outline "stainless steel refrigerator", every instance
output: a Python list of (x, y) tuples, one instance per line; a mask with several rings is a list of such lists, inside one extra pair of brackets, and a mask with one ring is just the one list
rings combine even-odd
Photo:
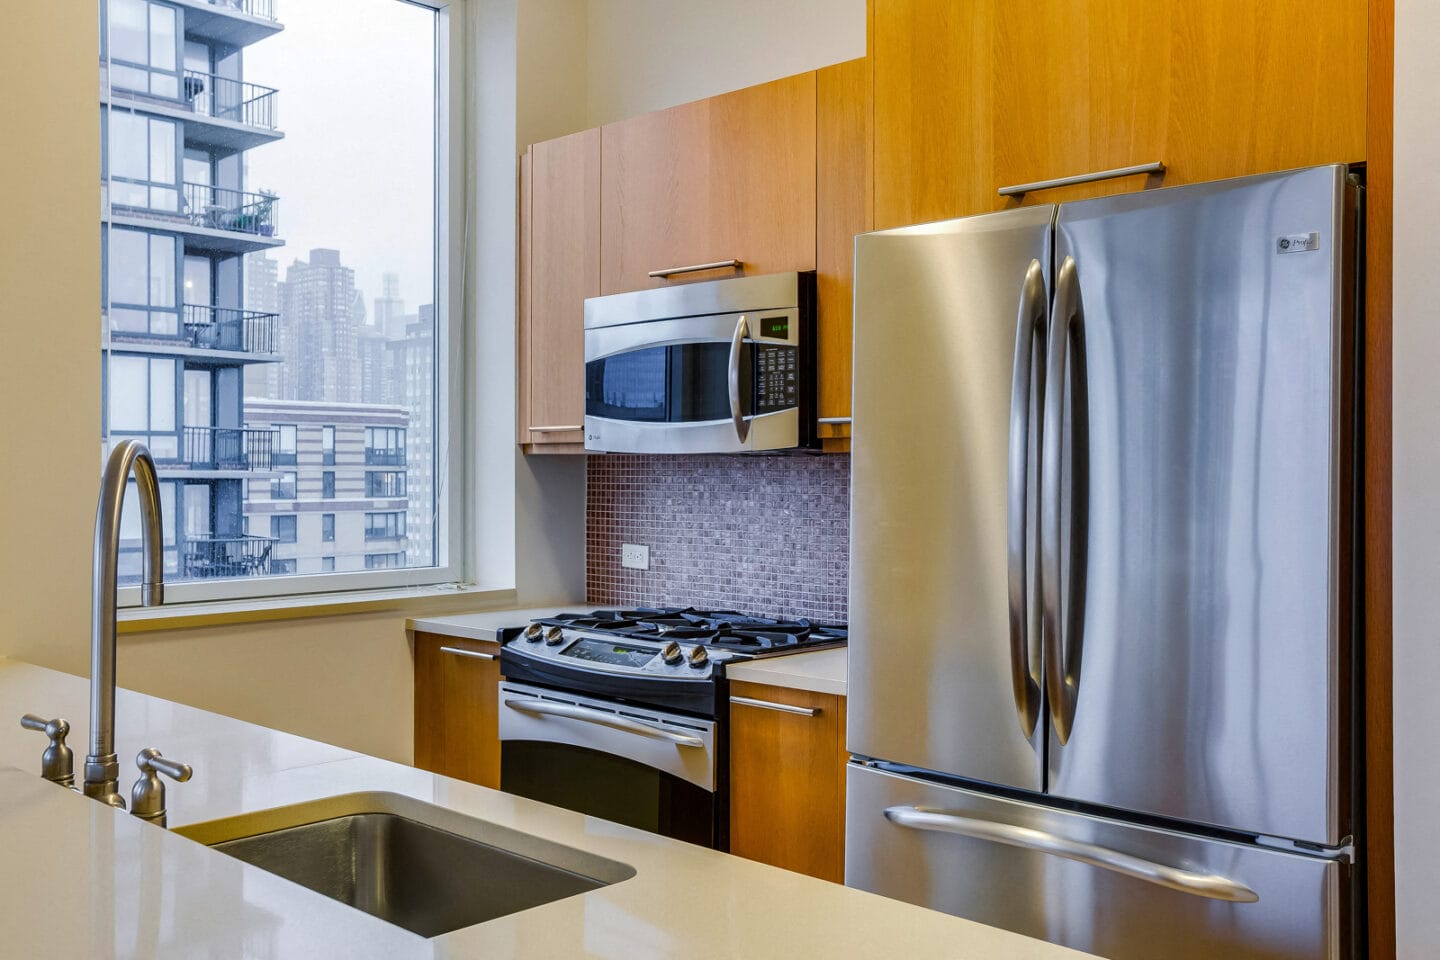
[(1339, 165), (977, 216), (862, 235), (856, 239), (850, 597), (846, 883), (1119, 960), (1292, 960), (1351, 956), (1355, 878), (1353, 611), (1357, 225), (1360, 190)]

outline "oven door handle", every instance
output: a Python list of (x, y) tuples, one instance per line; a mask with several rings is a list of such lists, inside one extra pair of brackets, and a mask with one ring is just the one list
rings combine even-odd
[(520, 712), (537, 716), (553, 716), (583, 721), (638, 735), (647, 738), (668, 741), (682, 747), (705, 748), (705, 742), (698, 737), (675, 732), (656, 725), (577, 705), (530, 698), (505, 699), (505, 705)]

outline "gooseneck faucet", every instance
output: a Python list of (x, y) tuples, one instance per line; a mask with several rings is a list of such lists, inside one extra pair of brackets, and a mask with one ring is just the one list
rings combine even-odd
[(119, 765), (115, 750), (114, 730), (116, 673), (117, 574), (121, 518), (128, 481), (133, 471), (140, 506), (144, 569), (140, 600), (147, 606), (163, 604), (163, 573), (164, 561), (159, 486), (154, 462), (147, 448), (137, 440), (127, 439), (116, 444), (109, 457), (102, 481), (95, 522), (92, 579), (91, 690), (89, 744), (84, 766), (83, 794), (123, 810), (126, 804), (119, 787)]

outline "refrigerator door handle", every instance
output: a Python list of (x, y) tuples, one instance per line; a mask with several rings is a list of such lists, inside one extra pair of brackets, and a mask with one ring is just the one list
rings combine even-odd
[(1259, 895), (1245, 884), (1219, 874), (1202, 872), (1175, 865), (1149, 860), (1099, 845), (1072, 839), (1044, 830), (958, 815), (923, 807), (904, 805), (885, 808), (884, 817), (891, 822), (910, 829), (948, 833), (1032, 850), (1073, 860), (1187, 894), (1214, 900), (1239, 903), (1256, 903)]
[[(1021, 288), (1016, 326), (1010, 409), (1009, 439), (1007, 533), (1009, 632), (1013, 698), (1025, 739), (1032, 737), (1039, 715), (1041, 697), (1038, 680), (1031, 670), (1029, 651), (1033, 624), (1029, 599), (1028, 524), (1029, 498), (1029, 459), (1032, 398), (1031, 380), (1038, 332), (1040, 356), (1046, 355), (1047, 294), (1040, 260), (1031, 260)], [(1034, 396), (1044, 397), (1045, 369), (1041, 364)]]
[[(1083, 644), (1088, 495), (1088, 412), (1084, 342), (1084, 315), (1075, 260), (1067, 255), (1057, 275), (1047, 364), (1042, 441), (1040, 516), (1041, 587), (1044, 629), (1045, 686), (1051, 719), (1061, 745), (1068, 741), (1075, 719)], [(1062, 458), (1069, 438), (1070, 466), (1068, 588), (1063, 598), (1061, 588)], [(1071, 423), (1063, 424), (1067, 384), (1069, 388)], [(1063, 600), (1068, 600), (1068, 610), (1062, 610)]]

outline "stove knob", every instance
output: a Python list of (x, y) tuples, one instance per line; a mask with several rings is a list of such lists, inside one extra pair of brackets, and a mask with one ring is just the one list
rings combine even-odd
[(523, 633), (524, 639), (530, 642), (538, 642), (542, 637), (544, 630), (541, 624), (533, 623), (526, 627)]
[(702, 669), (709, 663), (709, 656), (706, 648), (701, 645), (697, 645), (690, 650), (688, 657), (688, 662), (691, 667), (697, 669)]
[(683, 658), (683, 653), (682, 649), (678, 643), (674, 641), (670, 641), (661, 649), (660, 654), (664, 662), (669, 665), (674, 665), (680, 663)]
[(552, 646), (558, 645), (563, 641), (564, 637), (562, 628), (558, 626), (553, 626), (544, 632), (545, 644)]

